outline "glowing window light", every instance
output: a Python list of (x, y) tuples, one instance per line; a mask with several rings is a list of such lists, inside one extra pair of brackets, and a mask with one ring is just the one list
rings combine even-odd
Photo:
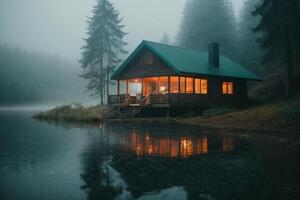
[(233, 93), (233, 82), (231, 82), (223, 81), (222, 84), (222, 93), (225, 94), (232, 95)]

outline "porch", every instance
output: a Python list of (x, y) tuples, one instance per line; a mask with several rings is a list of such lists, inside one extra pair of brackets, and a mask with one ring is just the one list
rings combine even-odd
[(208, 104), (208, 80), (206, 79), (182, 76), (159, 76), (157, 77), (151, 77), (139, 78), (124, 80), (117, 80), (117, 95), (108, 95), (108, 104), (112, 106), (120, 106), (143, 107), (147, 106), (156, 107), (187, 106), (189, 107), (196, 106), (200, 104)]
[(172, 107), (195, 107), (203, 105), (208, 105), (209, 104), (209, 100), (207, 96), (203, 95), (195, 94), (175, 94), (169, 93), (171, 94), (151, 94), (145, 97), (141, 97), (126, 95), (127, 94), (121, 95), (109, 95), (108, 98), (108, 103), (110, 106), (131, 107), (167, 107), (165, 108)]

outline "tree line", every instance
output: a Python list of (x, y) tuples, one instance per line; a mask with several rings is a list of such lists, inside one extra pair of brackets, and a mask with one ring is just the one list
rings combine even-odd
[(177, 43), (181, 46), (201, 50), (207, 50), (207, 46), (208, 42), (215, 41), (221, 44), (221, 53), (226, 55), (250, 70), (264, 76), (275, 70), (279, 71), (284, 76), (285, 96), (290, 97), (295, 90), (293, 77), (294, 71), (299, 71), (300, 27), (300, 0), (246, 0), (240, 14), (239, 20), (235, 17), (233, 7), (231, 1), (227, 0), (188, 0), (183, 11), (183, 18), (177, 38)]
[(56, 56), (48, 56), (31, 51), (23, 50), (20, 48), (15, 48), (5, 45), (0, 45), (0, 67), (1, 71), (0, 76), (0, 104), (38, 103), (68, 100), (75, 96), (78, 97), (83, 89), (84, 82), (75, 75), (80, 72), (70, 63)]

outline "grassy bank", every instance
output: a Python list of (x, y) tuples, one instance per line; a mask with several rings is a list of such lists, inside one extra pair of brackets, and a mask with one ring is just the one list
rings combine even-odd
[(103, 120), (103, 116), (107, 109), (99, 106), (85, 107), (79, 104), (69, 104), (71, 105), (66, 105), (60, 106), (50, 110), (43, 112), (41, 112), (33, 116), (36, 119), (44, 120), (59, 121), (80, 122), (84, 122), (95, 123), (100, 121)]
[(178, 122), (188, 124), (202, 125), (206, 126), (222, 128), (236, 128), (254, 130), (281, 130), (293, 132), (300, 132), (300, 95), (297, 95), (287, 101), (279, 100), (275, 102), (266, 103), (266, 104), (258, 106), (253, 106), (242, 110), (230, 111), (223, 113), (222, 112), (223, 109), (220, 109), (220, 114), (215, 110), (219, 109), (213, 109), (212, 112), (209, 110), (205, 111), (207, 114), (203, 116), (177, 119)]

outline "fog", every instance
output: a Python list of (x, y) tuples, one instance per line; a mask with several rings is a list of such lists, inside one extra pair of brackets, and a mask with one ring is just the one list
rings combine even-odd
[[(87, 16), (91, 16), (91, 9), (97, 0), (16, 0), (0, 0), (0, 43), (5, 43), (12, 46), (19, 46), (27, 49), (31, 49), (48, 54), (56, 54), (75, 63), (80, 59), (80, 48), (85, 42), (81, 39), (85, 37)], [(164, 33), (168, 33), (172, 40), (175, 36), (181, 20), (183, 7), (187, 0), (111, 0), (119, 11), (125, 26), (125, 31), (129, 33), (125, 40), (129, 43), (127, 49), (130, 51), (139, 43), (144, 39), (148, 40), (157, 41), (161, 40)], [(243, 0), (232, 0), (237, 14)]]
[[(90, 93), (83, 93), (87, 82), (77, 76), (82, 72), (78, 61), (81, 59), (81, 48), (85, 43), (88, 17), (92, 17), (92, 9), (98, 0), (0, 0), (0, 67), (2, 71), (0, 75), (0, 104), (32, 104), (45, 103), (58, 104), (68, 102), (88, 102), (96, 100), (88, 97)], [(142, 40), (161, 41), (164, 34), (168, 35), (173, 42), (178, 34), (180, 25), (183, 19), (183, 10), (187, 1), (188, 0), (111, 0), (123, 19), (122, 24), (125, 25), (124, 31), (128, 33), (125, 37), (125, 41), (129, 44), (124, 48), (130, 53)], [(234, 7), (235, 15), (238, 19), (239, 14), (239, 10), (244, 0), (232, 0)], [(116, 92), (114, 88), (110, 92)]]

